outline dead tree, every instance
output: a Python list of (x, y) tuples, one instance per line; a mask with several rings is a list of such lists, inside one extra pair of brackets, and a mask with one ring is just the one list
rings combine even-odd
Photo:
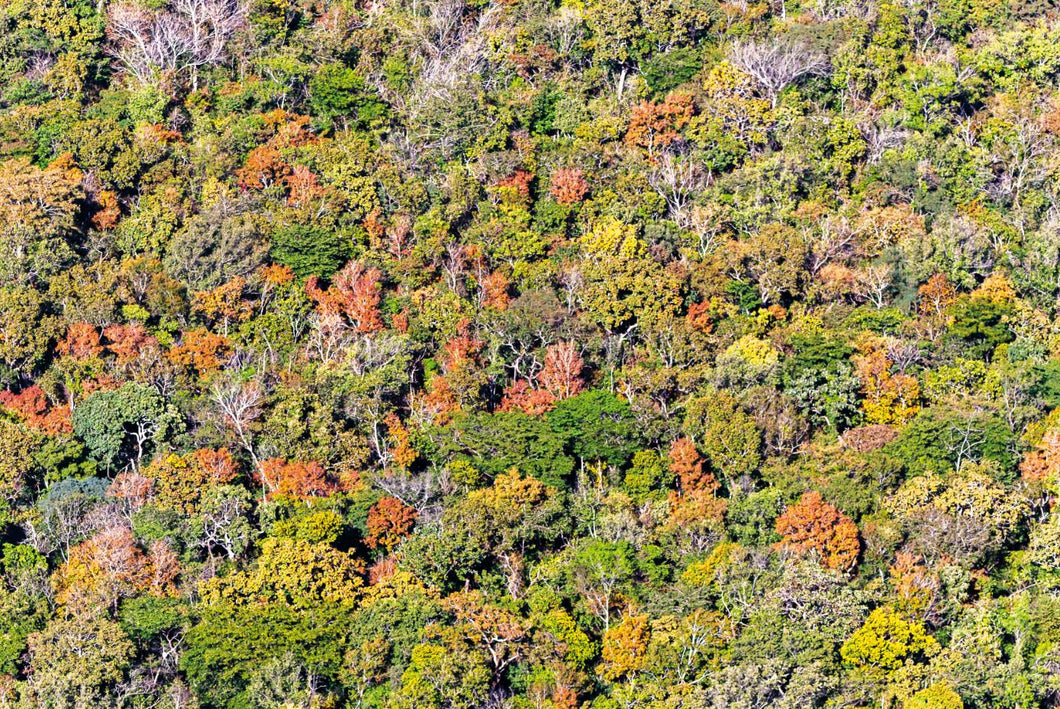
[(199, 68), (219, 64), (226, 56), (227, 43), (245, 23), (246, 12), (240, 0), (172, 0), (167, 9), (151, 12), (131, 4), (116, 4), (109, 9), (107, 31), (112, 43), (110, 53), (137, 81), (147, 84), (161, 74), (176, 76), (190, 73), (193, 90), (197, 89)]
[(825, 74), (829, 65), (825, 56), (802, 45), (774, 39), (767, 41), (752, 40), (733, 45), (729, 52), (729, 61), (751, 77), (758, 85), (775, 109), (780, 94), (785, 88), (805, 76), (819, 76)]

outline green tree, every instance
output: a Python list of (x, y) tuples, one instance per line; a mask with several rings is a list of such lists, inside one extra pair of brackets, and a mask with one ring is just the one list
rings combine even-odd
[(183, 427), (183, 422), (175, 407), (154, 390), (139, 384), (130, 382), (118, 388), (95, 393), (78, 406), (73, 415), (73, 431), (84, 443), (90, 455), (109, 469), (117, 469), (129, 464), (136, 465), (155, 452), (162, 450)]

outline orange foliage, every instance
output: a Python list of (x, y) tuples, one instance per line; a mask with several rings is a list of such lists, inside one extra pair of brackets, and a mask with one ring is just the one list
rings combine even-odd
[(241, 187), (248, 189), (262, 190), (285, 180), (292, 172), (291, 167), (284, 162), (278, 150), (270, 145), (264, 145), (256, 148), (251, 151), (243, 168), (239, 169), (236, 173)]
[(670, 463), (669, 470), (677, 476), (681, 490), (685, 492), (702, 491), (713, 494), (720, 488), (720, 484), (712, 473), (706, 467), (706, 461), (699, 453), (692, 440), (683, 436), (672, 443), (669, 452)]
[(955, 288), (944, 274), (936, 273), (923, 285), (919, 287), (918, 292), (920, 300), (919, 309), (921, 314), (941, 317), (946, 309), (956, 300), (957, 293)]
[(693, 329), (705, 334), (709, 334), (713, 329), (713, 321), (709, 314), (710, 306), (709, 302), (705, 301), (691, 304), (688, 309), (686, 317), (688, 323)]
[(96, 198), (98, 209), (91, 218), (92, 224), (95, 228), (106, 231), (112, 230), (116, 228), (121, 217), (121, 213), (116, 193), (110, 190), (106, 190), (99, 193)]
[(76, 612), (85, 611), (101, 605), (115, 607), (120, 599), (144, 592), (149, 592), (155, 595), (167, 595), (173, 592), (173, 582), (180, 570), (176, 556), (164, 542), (156, 542), (149, 555), (145, 555), (136, 544), (131, 530), (124, 526), (112, 526), (98, 532), (95, 536), (71, 549), (68, 561), (55, 572), (52, 581), (56, 594), (56, 602)]
[(557, 686), (554, 690), (551, 698), (554, 709), (576, 709), (578, 706), (578, 696), (576, 691), (569, 687), (561, 686)]
[(498, 182), (498, 187), (513, 189), (520, 198), (527, 199), (530, 195), (530, 185), (534, 177), (533, 173), (523, 170), (516, 170), (514, 174)]
[(397, 561), (393, 556), (380, 559), (372, 564), (368, 570), (368, 581), (370, 585), (376, 585), (394, 576), (397, 569)]
[(242, 298), (247, 281), (242, 277), (237, 277), (209, 291), (197, 291), (192, 294), (192, 302), (193, 310), (201, 313), (212, 320), (220, 322), (226, 334), (230, 322), (243, 322), (251, 316), (253, 311), (251, 304)]
[(219, 368), (228, 347), (227, 339), (204, 328), (184, 331), (180, 344), (171, 348), (168, 353), (168, 357), (175, 365), (193, 369), (202, 375)]
[(326, 497), (339, 490), (338, 486), (326, 472), (321, 464), (315, 461), (290, 461), (280, 458), (272, 458), (262, 462), (255, 476), (258, 482), (264, 486), (269, 497), (278, 496), (305, 501), (317, 497)]
[(362, 224), (372, 243), (378, 243), (384, 237), (386, 230), (386, 222), (382, 215), (382, 211), (380, 207), (376, 206), (367, 214)]
[(500, 407), (502, 411), (520, 410), (530, 415), (543, 415), (554, 408), (555, 402), (573, 396), (584, 389), (584, 383), (581, 377), (584, 363), (574, 342), (566, 341), (549, 346), (546, 351), (544, 366), (538, 377), (538, 387), (534, 388), (528, 380), (515, 381), (506, 391)]
[(626, 140), (627, 146), (644, 148), (653, 159), (656, 153), (677, 141), (679, 137), (679, 131), (689, 123), (694, 113), (694, 106), (691, 94), (681, 92), (668, 94), (662, 103), (648, 101), (639, 103), (633, 108)]
[(414, 463), (418, 456), (417, 452), (411, 447), (411, 437), (408, 429), (395, 414), (391, 413), (384, 419), (388, 429), (388, 437), (390, 441), (390, 449), (393, 464), (406, 470)]
[(380, 311), (381, 295), (381, 272), (375, 268), (367, 269), (355, 261), (351, 261), (334, 276), (332, 284), (326, 291), (319, 288), (317, 278), (311, 278), (306, 285), (306, 290), (317, 306), (318, 313), (324, 316), (336, 316), (344, 318), (355, 331), (361, 333), (374, 333), (384, 329)]
[(480, 340), (464, 332), (448, 341), (443, 348), (444, 356), (442, 365), (445, 372), (455, 372), (478, 366), (478, 355), (482, 348), (484, 343)]
[(292, 205), (298, 205), (306, 203), (324, 196), (326, 191), (319, 183), (317, 176), (304, 165), (295, 165), (292, 170), (291, 174), (286, 177), (285, 181), (289, 191), (288, 203)]
[(646, 666), (648, 645), (650, 639), (649, 620), (646, 615), (627, 616), (620, 624), (611, 627), (604, 634), (602, 647), (603, 675), (607, 680), (614, 680), (635, 674)]
[(148, 333), (144, 326), (140, 324), (131, 324), (129, 325), (112, 325), (105, 328), (103, 334), (107, 341), (107, 349), (115, 355), (119, 364), (128, 364), (138, 359), (142, 354), (156, 350), (158, 345), (157, 339)]
[(162, 144), (167, 144), (177, 142), (182, 142), (182, 134), (178, 131), (171, 130), (160, 124), (147, 124), (142, 127), (141, 132), (144, 137)]
[(284, 285), (290, 282), (294, 279), (294, 273), (289, 267), (277, 264), (271, 264), (263, 267), (258, 272), (262, 283), (271, 286), (279, 286)]
[(368, 533), (366, 539), (368, 546), (373, 549), (381, 547), (389, 552), (411, 533), (417, 516), (416, 511), (395, 498), (391, 497), (383, 497), (370, 508), (367, 519), (367, 527)]
[(509, 281), (503, 273), (495, 271), (482, 279), (480, 284), (482, 292), (483, 301), (483, 305), (499, 310), (504, 310), (508, 307), (510, 300), (508, 290), (510, 286)]
[(453, 414), (460, 410), (460, 405), (457, 395), (452, 389), (447, 379), (441, 375), (433, 376), (428, 385), (428, 391), (425, 396), (420, 399), (418, 413), (422, 420), (439, 425), (445, 425), (452, 421)]
[(552, 410), (555, 405), (556, 397), (549, 391), (545, 389), (534, 389), (528, 380), (520, 380), (513, 383), (505, 392), (499, 407), (501, 411), (508, 411), (519, 410), (529, 415), (540, 416)]
[(59, 353), (70, 357), (78, 361), (82, 361), (99, 355), (103, 351), (99, 330), (93, 325), (86, 322), (78, 322), (69, 326), (66, 334), (58, 343), (56, 348)]
[(776, 520), (775, 529), (783, 538), (779, 546), (800, 555), (812, 552), (819, 555), (820, 563), (827, 568), (847, 572), (854, 568), (860, 551), (860, 542), (856, 525), (836, 508), (824, 500), (819, 492), (811, 491), (804, 494), (797, 503), (788, 507)]
[(580, 203), (589, 191), (589, 185), (582, 170), (574, 168), (561, 168), (554, 171), (551, 177), (550, 194), (558, 204), (567, 206)]
[(67, 433), (72, 430), (69, 406), (52, 406), (43, 390), (37, 384), (24, 389), (17, 394), (7, 390), (0, 392), (0, 405), (12, 412), (24, 423), (30, 428), (50, 434)]
[(1037, 445), (1035, 450), (1029, 451), (1024, 457), (1020, 464), (1021, 478), (1030, 483), (1042, 483), (1056, 477), (1060, 470), (1060, 429), (1050, 429), (1043, 436), (1041, 442)]

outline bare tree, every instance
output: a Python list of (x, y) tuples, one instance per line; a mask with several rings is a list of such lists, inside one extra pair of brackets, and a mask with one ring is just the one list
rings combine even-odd
[(217, 64), (225, 58), (227, 42), (245, 23), (245, 9), (239, 0), (172, 0), (168, 9), (150, 12), (132, 4), (113, 5), (108, 12), (108, 33), (113, 43), (111, 53), (140, 83), (148, 83), (160, 73), (176, 75), (191, 72), (193, 90), (198, 87), (198, 72), (201, 67)]
[(702, 168), (702, 163), (685, 156), (666, 153), (654, 165), (648, 177), (650, 185), (667, 203), (670, 214), (679, 228), (688, 230), (694, 222), (690, 210), (692, 200), (706, 188), (709, 176)]
[(259, 458), (254, 447), (251, 426), (261, 414), (261, 408), (266, 394), (257, 382), (243, 383), (230, 379), (218, 382), (213, 388), (211, 394), (220, 416), (221, 422), (234, 433), (243, 448), (251, 458), (256, 468), (259, 464)]
[(889, 293), (892, 287), (893, 275), (893, 268), (881, 265), (870, 265), (855, 271), (855, 286), (854, 291), (857, 296), (872, 303), (876, 309), (882, 309), (887, 305)]
[(733, 45), (729, 52), (729, 61), (747, 74), (758, 84), (765, 95), (775, 108), (780, 93), (788, 86), (804, 76), (819, 76), (825, 74), (829, 66), (827, 57), (802, 45), (774, 39), (769, 41), (752, 40)]

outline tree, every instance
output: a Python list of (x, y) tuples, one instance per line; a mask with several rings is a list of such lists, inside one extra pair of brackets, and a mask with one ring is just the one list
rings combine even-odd
[(199, 695), (215, 706), (252, 707), (246, 693), (249, 685), (264, 663), (291, 654), (302, 666), (310, 667), (320, 678), (335, 679), (343, 665), (344, 637), (348, 630), (349, 608), (337, 606), (318, 606), (296, 609), (281, 603), (243, 605), (222, 604), (203, 607), (201, 620), (187, 632), (185, 651), (180, 658), (180, 666)]
[(327, 122), (340, 121), (348, 126), (363, 129), (374, 127), (385, 117), (387, 107), (370, 88), (364, 78), (348, 67), (338, 64), (329, 64), (319, 68), (313, 75), (309, 83), (309, 98), (315, 116)]
[(24, 287), (2, 287), (0, 291), (0, 361), (9, 372), (29, 374), (44, 358), (56, 325), (55, 319), (45, 313), (43, 300), (36, 290)]
[(171, 0), (168, 9), (152, 12), (131, 4), (119, 4), (110, 7), (108, 13), (108, 28), (116, 43), (112, 53), (126, 71), (142, 83), (153, 81), (160, 75), (191, 73), (192, 90), (198, 90), (199, 69), (221, 62), (225, 58), (227, 43), (245, 22), (244, 6), (236, 0)]
[(69, 264), (73, 256), (71, 244), (76, 234), (76, 218), (79, 210), (78, 199), (82, 197), (80, 171), (72, 167), (68, 155), (53, 162), (48, 168), (41, 170), (25, 160), (11, 160), (0, 165), (0, 282), (10, 287), (24, 285), (53, 275)]
[(638, 434), (629, 404), (611, 393), (599, 389), (585, 392), (559, 402), (553, 410), (547, 414), (547, 420), (553, 431), (564, 440), (567, 450), (584, 464), (601, 461), (616, 467), (623, 465), (637, 448)]
[(628, 131), (625, 138), (627, 145), (643, 148), (651, 161), (657, 160), (661, 152), (678, 140), (680, 130), (688, 125), (694, 113), (694, 105), (691, 95), (683, 93), (670, 93), (661, 104), (649, 101), (641, 103), (633, 107)]
[(166, 444), (183, 426), (177, 411), (155, 391), (139, 384), (130, 382), (116, 389), (97, 392), (88, 397), (73, 413), (73, 431), (85, 444), (90, 454), (109, 469), (119, 469), (127, 465), (138, 466), (143, 459)]
[(168, 273), (193, 290), (208, 290), (239, 277), (248, 277), (265, 263), (268, 247), (261, 230), (261, 225), (254, 215), (245, 212), (214, 207), (212, 210), (195, 215), (186, 221), (184, 229), (176, 233), (169, 243), (163, 263)]
[(12, 502), (21, 495), (24, 490), (32, 481), (32, 477), (36, 467), (33, 460), (27, 453), (35, 447), (36, 442), (33, 436), (20, 425), (0, 418), (0, 498)]
[(550, 179), (549, 193), (558, 204), (568, 206), (580, 203), (589, 191), (589, 185), (582, 170), (575, 168), (560, 168), (553, 172)]
[(29, 666), (32, 674), (27, 684), (28, 698), (35, 706), (50, 707), (84, 707), (105, 705), (115, 700), (115, 685), (122, 680), (135, 652), (135, 647), (118, 623), (99, 616), (86, 618), (60, 617), (54, 619), (40, 632), (29, 636)]
[(589, 611), (602, 623), (605, 633), (610, 629), (613, 616), (619, 608), (624, 592), (633, 580), (636, 570), (636, 562), (632, 546), (627, 542), (608, 542), (601, 540), (587, 540), (575, 550), (570, 563), (570, 571)]
[(393, 497), (383, 497), (370, 508), (367, 519), (367, 527), (368, 533), (366, 540), (370, 548), (382, 547), (385, 551), (389, 552), (404, 538), (410, 534), (415, 523), (416, 517), (416, 512)]
[(566, 528), (561, 498), (556, 491), (534, 478), (522, 475), (514, 468), (497, 476), (490, 487), (471, 491), (466, 498), (449, 509), (443, 518), (446, 527), (454, 531), (484, 556), (498, 561), (498, 570), (503, 573), (511, 598), (521, 598), (525, 590), (524, 578), (527, 562), (547, 545), (547, 540)]
[(805, 47), (779, 39), (767, 41), (751, 40), (735, 44), (729, 48), (729, 61), (751, 76), (757, 83), (771, 104), (775, 109), (780, 94), (786, 87), (805, 76), (823, 75), (829, 66), (826, 57)]
[(650, 636), (648, 616), (644, 615), (634, 615), (625, 617), (620, 624), (610, 627), (604, 635), (601, 655), (604, 663), (603, 674), (604, 678), (612, 681), (628, 676), (635, 677), (637, 673), (645, 668), (648, 660), (648, 647)]
[(270, 255), (279, 264), (289, 267), (295, 275), (304, 278), (310, 277), (329, 278), (345, 264), (349, 258), (352, 244), (348, 236), (341, 231), (299, 224), (283, 226), (273, 234)]
[(515, 468), (555, 488), (566, 488), (567, 480), (576, 466), (565, 450), (564, 437), (547, 422), (516, 411), (490, 415), (478, 413), (456, 417), (448, 430), (451, 436), (445, 441), (443, 450), (454, 458), (467, 460), (488, 478), (493, 478)]
[(782, 536), (781, 547), (797, 554), (816, 553), (824, 567), (845, 572), (852, 571), (860, 553), (860, 542), (857, 528), (852, 521), (823, 499), (819, 492), (811, 491), (803, 494), (797, 503), (788, 507), (776, 520), (776, 532)]
[(228, 576), (211, 579), (202, 583), (199, 590), (206, 605), (254, 605), (264, 603), (277, 603), (304, 610), (323, 605), (353, 606), (361, 595), (361, 567), (350, 555), (324, 544), (319, 544), (288, 538), (267, 538), (261, 544), (261, 555), (253, 568)]
[(738, 408), (736, 401), (729, 392), (723, 391), (692, 399), (688, 404), (684, 427), (694, 441), (701, 441), (698, 446), (707, 456), (713, 467), (720, 472), (727, 486), (732, 489), (742, 477), (748, 476), (756, 470), (761, 460), (761, 435), (750, 416)]
[(891, 675), (907, 661), (914, 661), (933, 655), (939, 647), (935, 639), (926, 633), (922, 625), (905, 620), (891, 608), (881, 607), (873, 611), (863, 625), (840, 648), (841, 655), (846, 662), (865, 673), (870, 678), (883, 679)]
[(67, 611), (80, 615), (92, 612), (100, 607), (116, 609), (119, 600), (148, 590), (155, 595), (164, 595), (174, 590), (172, 584), (179, 568), (171, 550), (162, 541), (146, 555), (138, 548), (129, 528), (122, 526), (114, 526), (102, 530), (91, 538), (71, 550), (69, 558), (53, 577), (56, 599)]
[(212, 560), (215, 550), (221, 550), (227, 559), (232, 560), (245, 553), (253, 537), (253, 531), (247, 517), (251, 507), (250, 501), (251, 495), (245, 488), (233, 485), (222, 485), (208, 489), (201, 499), (198, 517), (202, 532), (200, 543)]
[(315, 497), (325, 497), (339, 490), (338, 486), (318, 461), (290, 461), (280, 458), (273, 458), (262, 461), (256, 475), (262, 486), (263, 492), (267, 497), (277, 496), (306, 501)]
[(365, 268), (356, 261), (350, 261), (332, 280), (332, 285), (325, 291), (320, 289), (315, 278), (308, 282), (306, 288), (310, 296), (317, 303), (317, 310), (324, 324), (329, 327), (334, 320), (344, 323), (356, 333), (371, 334), (383, 329), (379, 307), (381, 299), (381, 272), (374, 268)]
[(144, 474), (153, 480), (157, 505), (192, 515), (198, 510), (200, 501), (214, 488), (235, 481), (239, 475), (239, 468), (231, 454), (226, 448), (212, 449), (202, 448), (184, 456), (169, 454), (158, 458), (145, 467)]
[(228, 348), (228, 343), (227, 339), (204, 328), (198, 328), (185, 331), (179, 344), (173, 347), (168, 351), (167, 356), (172, 363), (180, 367), (191, 370), (202, 376), (218, 369)]

